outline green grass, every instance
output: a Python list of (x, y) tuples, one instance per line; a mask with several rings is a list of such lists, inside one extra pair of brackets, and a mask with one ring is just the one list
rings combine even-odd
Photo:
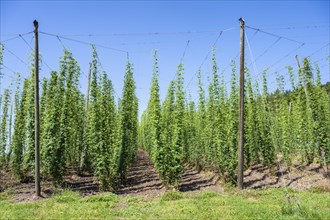
[(99, 195), (82, 198), (76, 193), (69, 191), (65, 191), (51, 198), (32, 203), (14, 203), (10, 202), (10, 193), (0, 194), (0, 218), (5, 219), (114, 219), (203, 219), (298, 219), (330, 219), (330, 194), (326, 192), (296, 192), (301, 204), (301, 213), (295, 203), (293, 196), (291, 201), (294, 205), (291, 209), (284, 195), (283, 189), (247, 190), (238, 193), (235, 189), (228, 189), (223, 192), (219, 193), (205, 191), (196, 193), (190, 193), (170, 192), (166, 193), (161, 197), (152, 198), (136, 197), (131, 196), (121, 197), (111, 193), (106, 193)]

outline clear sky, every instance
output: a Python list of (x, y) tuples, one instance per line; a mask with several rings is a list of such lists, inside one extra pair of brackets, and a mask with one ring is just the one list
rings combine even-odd
[[(255, 67), (249, 65), (252, 78), (265, 68), (269, 67), (269, 89), (274, 89), (276, 84), (274, 71), (278, 71), (288, 79), (287, 72), (283, 68), (287, 65), (291, 65), (296, 68), (294, 55), (298, 54), (300, 58), (311, 55), (312, 62), (317, 61), (321, 69), (323, 83), (330, 81), (329, 60), (326, 59), (329, 55), (329, 1), (159, 1), (126, 1), (122, 2), (110, 1), (1, 1), (0, 18), (0, 40), (5, 41), (4, 62), (5, 67), (2, 71), (5, 75), (2, 81), (2, 87), (8, 87), (11, 80), (12, 71), (18, 71), (24, 76), (29, 76), (29, 67), (23, 63), (29, 64), (31, 50), (27, 44), (33, 48), (33, 33), (7, 41), (5, 40), (33, 31), (33, 20), (37, 19), (39, 23), (39, 31), (86, 42), (106, 46), (97, 48), (102, 65), (113, 82), (117, 94), (121, 96), (127, 53), (109, 49), (113, 48), (129, 52), (129, 59), (133, 63), (138, 97), (140, 101), (140, 112), (146, 108), (149, 95), (153, 59), (152, 51), (157, 48), (159, 56), (161, 99), (165, 97), (168, 84), (174, 77), (177, 66), (182, 58), (185, 69), (185, 88), (190, 92), (193, 100), (196, 96), (197, 80), (194, 76), (197, 70), (201, 66), (205, 86), (211, 70), (210, 57), (203, 62), (217, 38), (216, 48), (217, 62), (221, 71), (225, 70), (225, 79), (229, 81), (230, 71), (230, 60), (235, 59), (239, 51), (239, 18), (244, 17), (246, 25), (275, 35), (258, 32), (250, 28), (246, 28), (246, 33), (255, 62)], [(91, 48), (87, 45), (61, 38), (61, 42), (55, 36), (40, 34), (40, 52), (46, 64), (42, 65), (41, 77), (50, 76), (50, 69), (59, 70), (59, 60), (63, 53), (62, 42), (73, 54), (78, 61), (83, 73), (80, 82), (81, 89), (85, 94), (88, 68), (91, 58)], [(252, 59), (248, 45), (246, 45), (246, 64), (250, 64)], [(221, 30), (225, 30), (222, 34), (218, 39)]]

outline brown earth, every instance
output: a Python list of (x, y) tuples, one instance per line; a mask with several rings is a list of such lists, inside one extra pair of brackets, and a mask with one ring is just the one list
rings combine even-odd
[[(148, 197), (152, 197), (162, 195), (166, 190), (161, 181), (158, 174), (156, 173), (153, 165), (148, 154), (143, 149), (139, 149), (136, 157), (132, 165), (128, 171), (126, 183), (119, 189), (118, 194), (123, 195), (142, 195)], [(184, 168), (184, 172), (180, 181), (179, 186), (179, 191), (185, 192), (198, 190), (205, 189), (210, 189), (217, 190), (221, 188), (217, 183), (218, 179), (215, 174), (203, 172), (199, 172), (195, 169), (186, 165)]]
[(126, 182), (122, 185), (118, 191), (118, 195), (133, 195), (154, 196), (158, 196), (164, 194), (165, 190), (159, 177), (157, 173), (155, 172), (154, 167), (150, 159), (148, 154), (144, 151), (140, 149), (138, 149), (136, 157), (133, 162), (131, 167), (128, 169)]
[(313, 187), (319, 187), (325, 190), (330, 192), (330, 177), (327, 169), (319, 164), (314, 163), (309, 165), (302, 165), (294, 164), (288, 168), (282, 164), (278, 164), (277, 166), (267, 167), (263, 167), (259, 165), (252, 167), (254, 168), (249, 169), (244, 172), (244, 186), (248, 188), (256, 189), (260, 189), (268, 187), (273, 187), (277, 188), (282, 187), (289, 187), (293, 189), (300, 190), (307, 190)]
[[(291, 166), (289, 170), (281, 164), (270, 167), (265, 167), (258, 165), (244, 172), (244, 184), (245, 188), (258, 189), (269, 187), (288, 187), (300, 190), (307, 190), (313, 187), (320, 187), (330, 192), (330, 178), (326, 174), (324, 168), (318, 164), (312, 164), (308, 166), (295, 165)], [(162, 195), (166, 190), (156, 172), (148, 154), (143, 150), (139, 149), (137, 153), (136, 157), (128, 171), (126, 183), (122, 185), (116, 193), (121, 196), (132, 195), (139, 195), (147, 197), (153, 197)], [(61, 192), (64, 188), (68, 188), (74, 191), (78, 191), (82, 196), (87, 196), (101, 193), (98, 186), (97, 179), (92, 175), (79, 176), (73, 169), (69, 169), (64, 177), (64, 183), (62, 187), (54, 187), (50, 181), (42, 181), (42, 198), (50, 198), (54, 193)], [(179, 191), (184, 192), (192, 192), (200, 190), (222, 191), (223, 188), (220, 183), (220, 179), (218, 175), (212, 172), (198, 171), (192, 167), (185, 165), (183, 174), (179, 184)], [(24, 202), (35, 201), (34, 194), (34, 185), (32, 176), (27, 183), (16, 183), (13, 177), (7, 172), (1, 170), (0, 188), (0, 192), (5, 190), (12, 195), (12, 202)]]

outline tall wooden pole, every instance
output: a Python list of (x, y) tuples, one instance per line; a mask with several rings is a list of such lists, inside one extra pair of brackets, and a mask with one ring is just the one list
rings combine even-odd
[(34, 64), (35, 69), (34, 73), (35, 77), (35, 92), (34, 96), (35, 108), (35, 197), (39, 197), (41, 196), (40, 177), (40, 149), (39, 134), (40, 130), (39, 117), (39, 56), (38, 35), (38, 23), (35, 19), (33, 23), (34, 25), (35, 45), (35, 66)]
[(239, 19), (240, 23), (240, 93), (239, 108), (240, 106), (239, 115), (239, 125), (238, 129), (239, 133), (238, 144), (238, 177), (237, 181), (238, 185), (238, 189), (243, 189), (243, 177), (244, 155), (244, 38), (245, 24), (244, 20), (241, 18)]

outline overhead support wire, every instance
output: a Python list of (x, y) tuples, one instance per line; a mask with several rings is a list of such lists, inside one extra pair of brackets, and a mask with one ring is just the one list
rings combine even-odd
[(181, 58), (180, 61), (181, 64), (185, 56), (187, 48), (188, 48), (190, 41), (191, 40), (188, 40), (185, 48)]
[[(16, 72), (4, 64), (2, 64), (3, 67), (7, 69), (13, 73), (17, 73)], [(3, 74), (5, 73), (0, 73)]]
[[(63, 42), (58, 35), (56, 35), (56, 39), (57, 39), (65, 52), (67, 49), (67, 47), (65, 46)], [(87, 79), (87, 76), (81, 68), (80, 71)], [(79, 84), (80, 88), (82, 88), (81, 83), (80, 85), (80, 81)]]
[[(55, 37), (58, 38), (59, 38), (71, 41), (82, 44), (87, 45), (91, 45), (92, 43), (84, 41), (74, 39), (58, 35), (44, 32), (40, 31), (39, 33), (42, 34)], [(124, 53), (126, 53), (128, 52), (123, 50), (110, 47), (98, 44), (95, 44), (93, 43), (94, 46), (102, 48), (111, 50)]]
[[(327, 57), (323, 57), (325, 58), (321, 58), (319, 59), (314, 61), (314, 63), (318, 63), (319, 61), (328, 60), (330, 59)], [(329, 64), (328, 63), (328, 65), (329, 65)]]
[(215, 41), (211, 46), (213, 48), (210, 50), (209, 50), (202, 62), (195, 73), (190, 80), (185, 88), (184, 92), (185, 91), (186, 91), (192, 81), (198, 72), (204, 64), (208, 58), (211, 53), (213, 49), (216, 45), (221, 36), (222, 36), (223, 32), (228, 31), (233, 29), (235, 28), (231, 28), (224, 30), (220, 31), (220, 32)]
[[(310, 57), (321, 51), (323, 49), (330, 45), (330, 43), (328, 43), (324, 45), (313, 52), (309, 55), (306, 57)], [(279, 72), (285, 69), (286, 69), (286, 67), (282, 67), (282, 68), (275, 70), (273, 73), (267, 74), (268, 76), (274, 74), (275, 72)], [(296, 62), (295, 60), (294, 62), (293, 62), (288, 66), (293, 66)], [(314, 61), (317, 62), (321, 60), (326, 59), (328, 58), (321, 58), (321, 59)]]
[(299, 41), (286, 37), (282, 36), (272, 33), (261, 30), (261, 29), (248, 26), (245, 27), (253, 30), (257, 30), (262, 33), (275, 37), (285, 39), (289, 41), (291, 41), (299, 44), (303, 44), (304, 43)]
[(211, 33), (216, 33), (220, 30), (207, 30), (203, 31), (188, 31), (170, 32), (155, 32), (137, 33), (122, 33), (104, 34), (81, 34), (63, 35), (64, 36), (82, 37), (86, 37), (109, 36), (148, 36), (157, 35), (155, 36), (164, 35), (175, 35), (192, 34)]
[[(262, 54), (263, 55), (277, 43), (278, 43), (279, 40), (284, 39), (292, 41), (300, 44), (298, 47), (289, 52), (279, 59), (269, 66), (268, 69), (270, 69), (274, 67), (277, 64), (298, 50), (305, 45), (305, 43), (297, 41), (281, 36), (267, 32), (260, 30), (261, 29), (252, 28), (248, 26), (245, 27), (247, 27), (254, 30), (259, 31), (263, 33), (268, 34), (270, 35), (278, 38), (272, 45), (265, 50)], [(307, 56), (312, 56), (319, 52), (330, 45), (330, 43), (327, 43), (318, 49), (313, 52), (309, 55)], [(269, 76), (275, 73), (276, 72), (284, 70), (287, 67), (283, 67), (283, 68), (278, 69), (266, 75)], [(255, 61), (261, 57), (261, 55), (259, 55), (256, 59), (252, 61), (249, 65), (251, 65), (255, 63)], [(323, 60), (323, 58), (318, 60), (315, 62), (322, 60)], [(295, 62), (291, 64), (292, 65), (294, 65)], [(259, 75), (261, 74), (260, 72)]]
[[(235, 57), (230, 60), (230, 62), (223, 71), (225, 72), (231, 65), (231, 63), (232, 61), (237, 59), (239, 55), (239, 52), (238, 52)], [(257, 34), (259, 33), (259, 29), (255, 30), (255, 31), (250, 40), (251, 43), (252, 41)]]
[(33, 31), (25, 33), (22, 34), (18, 34), (17, 36), (1, 41), (3, 44), (3, 42), (7, 42), (18, 38), (22, 36), (23, 36), (33, 33)]
[(286, 58), (290, 55), (298, 50), (306, 44), (303, 43), (296, 48), (291, 51), (278, 60), (272, 64), (269, 68), (271, 68)]
[(256, 58), (252, 61), (251, 62), (249, 65), (249, 66), (254, 63), (260, 58), (263, 56), (274, 46), (283, 38), (280, 37), (268, 47)]
[(288, 30), (303, 29), (310, 29), (325, 28), (329, 28), (330, 26), (328, 25), (311, 25), (307, 26), (298, 26), (284, 27), (266, 28), (266, 27), (263, 29), (275, 29)]
[[(104, 68), (103, 67), (99, 57), (97, 53), (96, 52), (96, 56), (97, 62), (100, 68), (103, 73), (107, 74)], [(119, 95), (118, 94), (115, 89), (114, 87), (113, 90), (118, 99), (120, 99)], [(93, 48), (94, 51), (95, 49), (95, 44), (87, 44)], [(129, 59), (129, 53), (127, 52), (125, 52), (127, 56), (127, 59)]]
[(65, 51), (66, 50), (67, 50), (65, 46), (59, 36), (56, 36), (57, 39)]
[[(282, 39), (283, 39), (297, 43), (301, 44), (296, 48), (291, 51), (279, 59), (269, 66), (269, 69), (273, 67), (280, 62), (289, 56), (293, 53), (295, 52), (305, 45), (305, 43), (299, 41), (275, 34), (261, 30), (257, 28), (249, 27), (251, 26), (246, 26), (247, 28), (258, 31), (259, 32), (272, 36), (277, 38), (277, 40), (270, 46), (260, 55), (248, 65), (254, 64), (257, 59), (258, 59), (271, 49), (271, 47), (272, 47), (276, 44)], [(319, 49), (320, 50), (327, 46), (328, 44)], [(270, 75), (269, 73), (268, 77)]]
[[(298, 50), (303, 46), (305, 45), (303, 44), (299, 46), (285, 55), (281, 58), (279, 59), (267, 68), (268, 70), (272, 68), (277, 64), (289, 56), (293, 53)], [(282, 68), (278, 70), (278, 69), (274, 71), (267, 74), (265, 75), (268, 76), (272, 75), (276, 72), (281, 71), (287, 67), (284, 67)], [(257, 76), (261, 76), (259, 75), (262, 74), (262, 72), (261, 72), (257, 74)], [(251, 63), (254, 64), (255, 64), (255, 62)]]
[(222, 35), (224, 31), (220, 31), (220, 32), (214, 43), (211, 45), (212, 49), (211, 50), (210, 49), (208, 53), (205, 57), (203, 61), (199, 67), (198, 69), (200, 69), (204, 64), (208, 58), (212, 51), (213, 47), (215, 47), (218, 41)]
[(33, 49), (30, 45), (23, 37), (20, 33), (19, 36), (32, 51), (33, 51)]
[(257, 34), (258, 34), (260, 30), (259, 29), (255, 30), (255, 31), (250, 40), (252, 43), (252, 41)]
[[(0, 78), (3, 78), (3, 76), (6, 76), (12, 79), (14, 79), (16, 78), (12, 76), (5, 73), (1, 73)], [(2, 66), (14, 74), (18, 73), (16, 72), (10, 68), (3, 64), (2, 65)]]
[(7, 48), (8, 47), (3, 45), (4, 50), (5, 49), (11, 54), (18, 60), (22, 63), (28, 67), (30, 66), (27, 64), (27, 63), (17, 56), (17, 55)]
[[(23, 39), (23, 35), (19, 34), (19, 36), (23, 41), (29, 48), (34, 54), (34, 49), (32, 47), (25, 39), (24, 37)], [(45, 64), (45, 65), (50, 71), (54, 71), (53, 70), (46, 62), (42, 60), (42, 63)]]
[[(180, 63), (181, 65), (184, 58), (187, 48), (189, 44), (190, 40), (188, 40), (185, 47), (184, 51), (180, 60)], [(176, 76), (176, 73), (175, 73), (172, 80), (174, 80)]]
[(250, 54), (251, 60), (253, 60), (252, 62), (255, 73), (256, 74), (258, 75), (259, 73), (257, 68), (256, 63), (255, 61), (257, 60), (253, 58), (255, 57), (253, 56), (249, 41), (248, 37), (247, 36), (245, 32), (245, 35), (246, 39)]
[(308, 56), (313, 56), (315, 54), (319, 52), (323, 49), (329, 46), (330, 44), (330, 43), (328, 43), (326, 44), (320, 48), (315, 51), (311, 54)]
[(44, 61), (42, 61), (43, 65), (44, 63), (46, 67), (51, 71), (53, 71), (53, 69)]

